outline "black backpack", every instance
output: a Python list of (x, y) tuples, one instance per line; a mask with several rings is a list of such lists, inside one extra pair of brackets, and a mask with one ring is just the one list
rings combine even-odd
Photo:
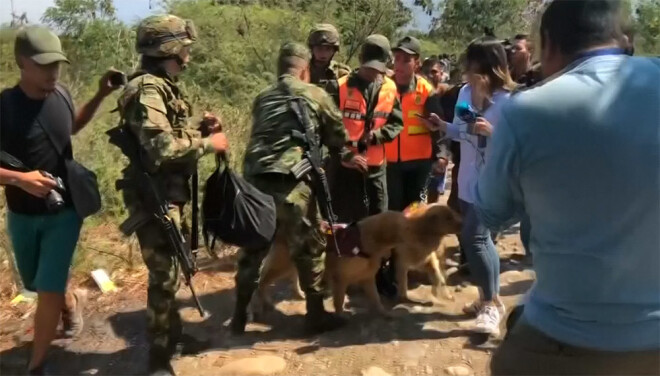
[(218, 167), (207, 180), (202, 204), (203, 218), (203, 233), (206, 238), (209, 234), (214, 236), (213, 243), (217, 237), (227, 243), (250, 249), (262, 248), (269, 245), (275, 233), (276, 227), (276, 208), (273, 197), (260, 191), (234, 172), (227, 166), (222, 173)]

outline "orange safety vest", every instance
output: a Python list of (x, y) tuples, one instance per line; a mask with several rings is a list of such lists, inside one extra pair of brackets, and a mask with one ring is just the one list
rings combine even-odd
[[(343, 122), (349, 137), (349, 147), (353, 152), (358, 153), (357, 145), (365, 130), (365, 121), (367, 114), (367, 104), (366, 100), (358, 89), (348, 86), (348, 76), (344, 76), (338, 80), (339, 88), (339, 108), (342, 113)], [(378, 96), (378, 102), (374, 109), (371, 127), (371, 130), (377, 130), (385, 125), (394, 105), (397, 90), (394, 82), (390, 79), (385, 77)], [(368, 166), (381, 166), (385, 161), (385, 153), (383, 145), (368, 145), (366, 153), (367, 162)]]
[(402, 107), (404, 127), (398, 137), (391, 142), (385, 145), (386, 154), (388, 163), (393, 163), (417, 160), (430, 159), (432, 155), (432, 139), (429, 131), (416, 115), (422, 115), (424, 112), (424, 105), (428, 97), (433, 91), (433, 86), (422, 77), (416, 76), (416, 87), (414, 92), (407, 92), (400, 98)]

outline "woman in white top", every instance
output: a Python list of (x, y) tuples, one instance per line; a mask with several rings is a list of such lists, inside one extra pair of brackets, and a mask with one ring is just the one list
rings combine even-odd
[[(466, 312), (477, 312), (475, 331), (497, 335), (499, 331), (499, 323), (504, 313), (504, 308), (499, 299), (499, 257), (488, 230), (477, 216), (473, 207), (475, 186), (480, 172), (485, 162), (485, 155), (493, 127), (496, 127), (502, 105), (515, 85), (510, 76), (507, 65), (506, 53), (500, 41), (491, 37), (483, 37), (471, 42), (466, 51), (467, 84), (462, 88), (459, 94), (454, 118), (452, 123), (443, 122), (436, 114), (431, 114), (428, 123), (429, 128), (445, 131), (448, 137), (461, 143), (461, 160), (458, 176), (458, 191), (463, 219), (463, 227), (460, 238), (474, 279), (480, 290), (481, 300), (465, 308)], [(477, 114), (476, 121), (468, 123), (461, 115), (461, 108), (469, 108)]]

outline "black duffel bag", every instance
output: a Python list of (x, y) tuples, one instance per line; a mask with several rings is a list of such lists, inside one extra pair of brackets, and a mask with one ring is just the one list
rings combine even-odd
[(260, 248), (268, 245), (274, 236), (276, 227), (276, 208), (273, 197), (260, 191), (234, 172), (227, 166), (221, 173), (219, 168), (207, 179), (202, 206), (204, 235), (212, 235), (226, 243), (247, 248)]

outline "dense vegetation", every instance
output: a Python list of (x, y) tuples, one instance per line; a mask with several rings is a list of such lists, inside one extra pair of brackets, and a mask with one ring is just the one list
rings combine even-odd
[[(193, 50), (193, 63), (181, 79), (198, 111), (210, 109), (221, 115), (231, 142), (233, 163), (237, 165), (241, 158), (250, 122), (249, 110), (253, 96), (275, 79), (275, 58), (281, 42), (290, 40), (305, 41), (309, 29), (316, 21), (336, 24), (342, 33), (342, 47), (338, 58), (355, 66), (359, 46), (366, 36), (377, 31), (395, 40), (403, 33), (402, 28), (412, 19), (412, 11), (400, 0), (170, 0), (163, 7), (170, 12), (195, 21), (200, 38)], [(56, 0), (54, 7), (47, 9), (42, 21), (61, 33), (65, 51), (73, 63), (65, 69), (63, 80), (73, 92), (78, 104), (88, 99), (96, 88), (97, 77), (109, 66), (129, 72), (135, 69), (138, 57), (134, 50), (135, 26), (118, 21), (112, 0)], [(505, 37), (530, 30), (541, 7), (542, 0), (447, 0), (441, 1), (416, 0), (404, 2), (436, 16), (430, 30), (411, 32), (423, 39), (424, 54), (459, 53), (469, 40), (482, 34), (484, 27), (492, 27), (498, 35)], [(117, 124), (118, 116), (110, 112), (115, 106), (115, 96), (107, 99), (96, 119), (76, 137), (74, 149), (77, 159), (97, 172), (105, 206), (103, 212), (88, 222), (87, 229), (109, 222), (117, 223), (123, 214), (121, 200), (113, 185), (123, 165), (119, 151), (108, 144), (104, 131)], [(636, 22), (638, 52), (660, 55), (660, 0), (641, 0), (630, 3)], [(5, 26), (0, 31), (0, 86), (7, 87), (17, 82), (18, 74), (13, 57), (13, 27)], [(212, 169), (212, 159), (208, 158), (202, 162), (202, 178)], [(17, 18), (18, 24), (26, 20)]]

